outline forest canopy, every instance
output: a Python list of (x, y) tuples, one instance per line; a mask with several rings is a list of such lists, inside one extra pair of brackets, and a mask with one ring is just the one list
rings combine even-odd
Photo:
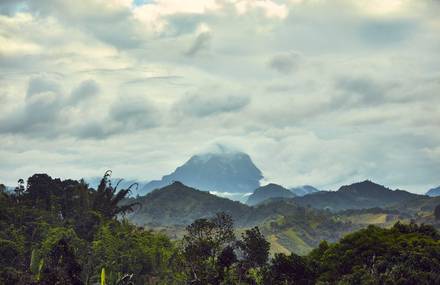
[(130, 223), (124, 216), (137, 206), (126, 201), (130, 188), (120, 189), (110, 182), (110, 172), (106, 172), (96, 190), (82, 181), (54, 179), (45, 174), (36, 174), (28, 178), (26, 185), (22, 179), (13, 191), (7, 191), (6, 187), (0, 187), (0, 284), (219, 284), (440, 284), (440, 235), (432, 226), (397, 223), (389, 229), (371, 226), (348, 235), (336, 243), (321, 242), (319, 246), (305, 257), (292, 253), (270, 255), (270, 245), (258, 227), (249, 228), (237, 234), (232, 218), (226, 213), (196, 220), (187, 226), (183, 239), (173, 241), (163, 233), (143, 228)]

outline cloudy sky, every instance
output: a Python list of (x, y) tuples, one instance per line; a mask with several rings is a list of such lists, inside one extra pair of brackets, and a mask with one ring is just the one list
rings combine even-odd
[(147, 180), (159, 178), (184, 162), (192, 155), (219, 143), (243, 150), (251, 156), (268, 181), (290, 186), (309, 184), (328, 189), (367, 178), (389, 186), (421, 192), (440, 184), (440, 17), (440, 0), (189, 0), (84, 0), (72, 1), (50, 0), (0, 0), (0, 182), (14, 185), (19, 177), (25, 178), (36, 172), (46, 172), (53, 176), (78, 178), (100, 175), (110, 167), (115, 176)]

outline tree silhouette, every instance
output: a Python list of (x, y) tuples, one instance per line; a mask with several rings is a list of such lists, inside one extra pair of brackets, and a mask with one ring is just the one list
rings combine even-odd
[(93, 194), (93, 203), (92, 209), (100, 213), (106, 218), (111, 219), (116, 217), (120, 214), (125, 214), (129, 212), (133, 211), (133, 207), (138, 203), (134, 203), (123, 205), (121, 203), (127, 196), (130, 192), (132, 187), (137, 185), (137, 183), (131, 184), (128, 188), (117, 191), (118, 185), (123, 180), (119, 180), (115, 187), (112, 186), (110, 180), (111, 174), (112, 172), (108, 169), (101, 180), (97, 190)]
[(440, 204), (436, 206), (434, 212), (435, 219), (438, 221), (440, 220)]

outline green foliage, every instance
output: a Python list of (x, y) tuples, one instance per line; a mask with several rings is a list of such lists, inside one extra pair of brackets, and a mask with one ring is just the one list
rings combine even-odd
[(244, 234), (242, 234), (242, 240), (238, 242), (238, 246), (243, 253), (243, 262), (246, 266), (251, 268), (256, 267), (260, 267), (264, 266), (267, 262), (269, 257), (270, 244), (264, 237), (257, 226), (249, 230), (246, 230)]
[(135, 204), (131, 204), (121, 205), (121, 203), (130, 191), (130, 187), (126, 189), (122, 189), (117, 191), (118, 184), (114, 187), (112, 186), (110, 181), (111, 171), (107, 171), (104, 175), (98, 187), (97, 191), (92, 192), (92, 209), (102, 214), (102, 216), (108, 219), (114, 218), (121, 214), (125, 214), (132, 211)]
[(52, 248), (47, 255), (47, 262), (45, 262), (41, 276), (39, 283), (43, 285), (57, 284), (76, 285), (81, 285), (85, 283), (81, 280), (80, 274), (82, 269), (81, 266), (78, 262), (73, 249), (64, 238), (61, 238)]
[(105, 276), (106, 278), (105, 268), (103, 267), (101, 271), (100, 282), (101, 285), (105, 285), (106, 283), (106, 281)]
[(266, 279), (266, 283), (275, 284), (313, 284), (314, 276), (313, 268), (311, 266), (304, 257), (299, 256), (294, 254), (287, 255), (283, 254), (276, 254), (272, 261), (270, 269), (267, 273), (265, 277)]
[(256, 226), (242, 234), (242, 240), (236, 240), (234, 233), (232, 218), (224, 213), (218, 213), (215, 217), (208, 219), (199, 219), (195, 221), (187, 227), (187, 232), (183, 240), (183, 263), (188, 282), (192, 284), (259, 284), (263, 280), (262, 275), (262, 268), (266, 266), (269, 254), (269, 244)]
[(103, 178), (97, 190), (91, 188), (83, 181), (53, 179), (45, 174), (37, 174), (29, 178), (26, 187), (22, 179), (13, 194), (0, 190), (0, 284), (99, 284), (101, 269), (105, 267), (107, 271), (106, 284), (143, 284), (148, 280), (167, 280), (180, 278), (179, 272), (171, 272), (171, 259), (177, 252), (175, 245), (164, 235), (137, 227), (121, 219), (121, 215), (131, 210), (132, 204), (122, 203), (130, 189), (118, 190), (109, 183), (109, 171)]
[(432, 226), (411, 224), (407, 225), (397, 223), (390, 229), (386, 229), (372, 226), (348, 235), (339, 242), (334, 244), (321, 243), (319, 247), (305, 257), (277, 255), (272, 261), (267, 279), (270, 284), (397, 284), (439, 284), (440, 278), (440, 238), (436, 230)]
[(183, 239), (184, 246), (183, 253), (187, 274), (190, 278), (191, 282), (197, 284), (211, 284), (216, 282), (223, 277), (224, 263), (228, 263), (227, 258), (232, 258), (233, 252), (224, 252), (228, 248), (232, 248), (232, 245), (235, 241), (232, 218), (224, 213), (218, 213), (215, 217), (208, 219), (199, 219), (195, 221), (187, 227), (187, 233)]
[(117, 280), (125, 273), (129, 273), (134, 275), (134, 280), (139, 283), (144, 280), (149, 276), (161, 277), (167, 273), (167, 267), (175, 250), (173, 245), (167, 237), (161, 234), (143, 230), (125, 221), (120, 222), (111, 220), (101, 226), (96, 235), (95, 240), (92, 244), (93, 258), (93, 263), (96, 268), (105, 268), (108, 275), (106, 279), (108, 284), (115, 284)]
[[(214, 285), (253, 284), (440, 284), (440, 235), (432, 226), (396, 223), (393, 227), (388, 229), (372, 226), (347, 235), (337, 243), (319, 242), (317, 237), (313, 238), (316, 233), (324, 233), (331, 241), (336, 239), (342, 231), (350, 229), (350, 224), (338, 221), (336, 216), (326, 212), (302, 208), (290, 203), (280, 202), (251, 209), (219, 200), (234, 209), (235, 215), (246, 213), (244, 219), (259, 221), (267, 216), (271, 217), (261, 230), (257, 227), (245, 230), (238, 241), (235, 235), (232, 217), (224, 213), (217, 214), (211, 218), (197, 219), (187, 227), (185, 237), (179, 242), (172, 242), (165, 234), (137, 227), (123, 217), (134, 206), (124, 199), (130, 189), (116, 190), (109, 182), (110, 173), (106, 173), (97, 190), (90, 188), (82, 181), (53, 179), (45, 174), (34, 175), (28, 179), (27, 187), (22, 180), (12, 194), (0, 187), (0, 284), (64, 284), (68, 285), (93, 284), (120, 285), (155, 284), (210, 284)], [(317, 247), (307, 255), (278, 254), (269, 259), (269, 244), (263, 234), (276, 231), (299, 236), (298, 242), (307, 239)], [(207, 195), (197, 193), (201, 198)], [(273, 219), (275, 213), (279, 219)]]

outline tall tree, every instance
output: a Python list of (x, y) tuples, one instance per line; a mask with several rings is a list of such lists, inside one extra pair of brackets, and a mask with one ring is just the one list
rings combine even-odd
[(117, 217), (120, 214), (124, 214), (133, 211), (133, 207), (137, 204), (135, 203), (121, 205), (121, 202), (127, 197), (130, 192), (132, 187), (137, 186), (136, 182), (128, 187), (129, 188), (119, 190), (117, 189), (121, 180), (117, 183), (115, 187), (112, 186), (110, 179), (112, 172), (108, 169), (101, 180), (97, 190), (93, 194), (93, 199), (92, 208), (103, 215), (103, 217), (110, 219)]
[[(193, 284), (214, 284), (221, 274), (217, 274), (216, 269), (219, 262), (225, 262), (225, 248), (230, 247), (234, 244), (235, 240), (232, 218), (228, 215), (224, 213), (218, 213), (215, 217), (208, 219), (198, 219), (186, 228), (187, 232), (183, 239), (184, 243), (184, 257), (189, 270), (190, 279)], [(222, 261), (218, 260), (221, 255)], [(229, 252), (229, 255), (233, 254)], [(228, 258), (234, 258), (230, 256)]]
[(265, 266), (269, 258), (270, 243), (268, 242), (260, 231), (258, 227), (254, 227), (254, 228), (247, 230), (242, 235), (242, 239), (238, 243), (239, 248), (243, 251), (244, 263), (251, 267), (260, 267)]

